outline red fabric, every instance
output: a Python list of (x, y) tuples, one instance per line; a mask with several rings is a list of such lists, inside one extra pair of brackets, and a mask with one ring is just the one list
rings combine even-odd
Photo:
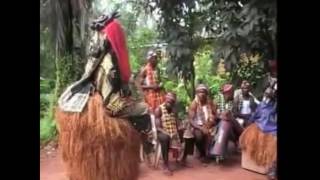
[(120, 24), (117, 20), (114, 20), (108, 24), (108, 25), (101, 31), (107, 35), (107, 39), (110, 41), (112, 48), (116, 54), (121, 78), (124, 83), (129, 83), (129, 81), (131, 74), (131, 70), (129, 62), (128, 52), (127, 47), (125, 35), (123, 30)]
[[(144, 91), (145, 95), (145, 101), (149, 106), (152, 112), (154, 112), (156, 108), (160, 105), (165, 101), (164, 92), (161, 90), (156, 90), (150, 89)], [(148, 63), (145, 68), (146, 76), (148, 84), (146, 85), (158, 85), (158, 79), (157, 75), (155, 78), (154, 70), (151, 65), (152, 64)]]
[(227, 93), (233, 91), (233, 86), (230, 84), (225, 84), (222, 89), (223, 93)]

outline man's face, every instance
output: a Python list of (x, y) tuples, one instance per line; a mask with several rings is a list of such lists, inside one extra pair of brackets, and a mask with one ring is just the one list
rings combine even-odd
[(198, 97), (201, 102), (205, 102), (207, 99), (207, 92), (203, 90), (204, 91), (198, 91), (197, 94)]
[(245, 96), (249, 94), (249, 88), (247, 87), (243, 87), (242, 90), (243, 95), (245, 95)]
[(174, 106), (175, 102), (176, 101), (170, 98), (166, 98), (165, 101), (165, 106), (169, 109), (170, 109)]
[(152, 56), (152, 58), (151, 56), (149, 60), (150, 62), (153, 66), (156, 66), (158, 62), (157, 57), (158, 56)]
[(233, 92), (227, 92), (223, 93), (223, 95), (226, 101), (227, 100), (231, 100), (233, 96)]

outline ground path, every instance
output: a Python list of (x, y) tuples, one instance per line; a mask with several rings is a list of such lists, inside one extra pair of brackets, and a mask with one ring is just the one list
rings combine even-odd
[[(192, 168), (179, 169), (175, 172), (173, 176), (169, 177), (163, 174), (161, 170), (153, 170), (149, 168), (143, 163), (141, 163), (141, 171), (139, 180), (267, 180), (266, 176), (265, 176), (252, 172), (242, 169), (240, 165), (240, 154), (231, 156), (223, 165), (217, 165), (214, 163), (208, 164), (210, 166), (204, 167), (196, 160), (192, 157), (190, 157)], [(40, 180), (68, 180), (65, 176), (62, 160), (58, 150), (49, 150), (51, 151), (41, 152), (40, 157)]]

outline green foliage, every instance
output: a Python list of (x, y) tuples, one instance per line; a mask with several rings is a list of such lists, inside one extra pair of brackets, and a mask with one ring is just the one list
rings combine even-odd
[(54, 87), (54, 85), (55, 85), (53, 80), (49, 79), (41, 79), (40, 77), (40, 93), (43, 94), (50, 93)]
[(167, 52), (169, 56), (169, 60), (167, 66), (167, 72), (172, 74), (176, 76), (177, 78), (181, 78), (184, 82), (189, 96), (192, 98), (194, 97), (195, 72), (193, 64), (195, 52), (199, 49), (204, 42), (205, 38), (201, 34), (202, 29), (205, 25), (203, 19), (203, 14), (204, 10), (197, 7), (196, 1), (177, 1), (152, 0), (148, 1), (144, 1), (146, 5), (152, 13), (157, 13), (160, 17), (158, 29), (160, 33), (162, 40), (168, 43)]
[(277, 51), (276, 32), (277, 0), (259, 0), (237, 1), (227, 0), (225, 1), (221, 1), (217, 3), (213, 3), (209, 8), (208, 15), (209, 19), (208, 22), (207, 29), (211, 29), (212, 33), (217, 35), (217, 48), (216, 53), (217, 57), (225, 59), (226, 67), (229, 70), (234, 68), (238, 64), (241, 53), (259, 53), (263, 59), (269, 59), (276, 58)]
[(176, 93), (178, 101), (177, 103), (177, 107), (178, 115), (180, 119), (184, 119), (186, 115), (186, 107), (190, 104), (191, 100), (191, 98), (189, 97), (185, 88), (185, 83), (184, 85), (183, 81), (174, 80), (166, 78), (163, 78), (163, 86), (168, 93), (168, 91)]
[(44, 115), (46, 111), (48, 111), (49, 106), (52, 98), (52, 92), (54, 88), (54, 81), (45, 79), (40, 79), (40, 117), (41, 119)]
[(128, 45), (130, 60), (131, 67), (134, 72), (138, 72), (143, 64), (147, 63), (145, 59), (148, 49), (152, 48), (152, 47), (156, 40), (157, 36), (156, 32), (149, 28), (145, 27), (141, 27), (136, 29), (128, 38)]
[[(195, 60), (194, 64), (197, 83), (202, 83), (206, 84), (209, 88), (212, 96), (218, 94), (219, 91), (222, 84), (226, 83), (228, 81), (228, 77), (222, 77), (218, 75), (215, 75), (213, 65), (213, 61), (211, 60), (212, 56), (211, 47), (204, 47), (198, 51), (195, 55)], [(186, 115), (186, 109), (189, 105), (193, 99), (188, 95), (188, 91), (185, 87), (186, 85), (182, 79), (170, 77), (170, 74), (163, 73), (166, 64), (160, 62), (159, 66), (162, 71), (162, 80), (164, 87), (167, 91), (171, 91), (177, 93), (178, 103), (177, 107), (178, 109), (180, 119), (184, 119)]]
[(196, 57), (195, 58), (196, 60), (194, 64), (195, 66), (196, 79), (197, 83), (203, 83), (207, 85), (209, 87), (211, 95), (216, 95), (219, 91), (220, 88), (222, 84), (226, 83), (228, 79), (228, 77), (223, 77), (219, 75), (215, 75), (214, 69), (217, 69), (213, 67), (212, 55), (212, 51), (207, 47), (203, 49), (202, 49), (196, 53)]
[(57, 133), (56, 127), (56, 123), (52, 119), (51, 120), (49, 116), (45, 116), (44, 118), (40, 120), (40, 143), (45, 143), (55, 138)]
[(56, 76), (55, 95), (58, 97), (67, 86), (71, 83), (77, 80), (81, 77), (81, 74), (79, 73), (79, 69), (75, 68), (77, 67), (76, 65), (78, 62), (70, 56), (65, 56), (55, 60), (56, 64)]
[(253, 56), (255, 55), (248, 56), (247, 54), (242, 54), (239, 62), (233, 72), (233, 76), (237, 76), (232, 79), (235, 79), (247, 80), (251, 83), (253, 88), (255, 88), (258, 82), (262, 80), (264, 78), (265, 72), (263, 67), (263, 63), (261, 61), (261, 56), (257, 55)]
[(45, 143), (53, 139), (56, 135), (55, 120), (54, 122), (53, 115), (54, 96), (53, 92), (54, 88), (54, 84), (55, 85), (53, 80), (41, 79), (40, 80), (40, 143)]
[(54, 52), (53, 54), (50, 38), (49, 33), (47, 28), (43, 28), (45, 29), (40, 30), (40, 76), (46, 78), (54, 79), (55, 77), (55, 73)]
[(216, 58), (212, 59), (218, 61), (222, 57), (225, 61), (226, 69), (229, 70), (233, 69), (239, 61), (241, 53), (258, 53), (262, 55), (262, 59), (276, 58), (277, 51), (276, 34), (276, 21), (277, 11), (276, 0), (254, 0), (240, 1), (226, 0), (222, 1), (202, 0), (197, 0), (193, 1), (187, 0), (177, 1), (155, 0), (143, 1), (153, 14), (156, 12), (160, 17), (158, 29), (161, 33), (164, 40), (169, 43), (168, 51), (170, 55), (171, 65), (168, 65), (169, 71), (191, 79), (192, 75), (192, 56), (205, 39), (210, 41), (215, 47), (215, 54)]

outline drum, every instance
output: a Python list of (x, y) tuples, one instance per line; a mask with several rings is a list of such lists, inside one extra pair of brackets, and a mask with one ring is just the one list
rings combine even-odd
[(220, 121), (218, 132), (217, 132), (214, 145), (213, 146), (210, 151), (210, 155), (219, 156), (224, 156), (227, 150), (227, 147), (230, 134), (232, 126), (232, 124), (228, 121)]

